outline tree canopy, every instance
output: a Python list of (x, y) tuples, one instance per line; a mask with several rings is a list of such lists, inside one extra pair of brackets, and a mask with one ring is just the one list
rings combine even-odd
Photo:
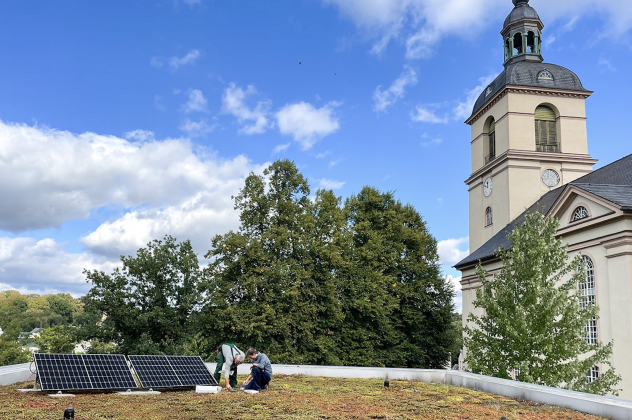
[[(613, 342), (589, 344), (585, 336), (585, 328), (589, 320), (598, 316), (598, 307), (585, 301), (585, 297), (577, 292), (578, 284), (586, 279), (586, 268), (580, 254), (570, 261), (567, 247), (555, 236), (560, 224), (555, 218), (546, 219), (538, 212), (526, 215), (524, 224), (513, 231), (509, 236), (511, 246), (510, 250), (499, 250), (503, 268), (497, 273), (491, 274), (478, 265), (476, 274), (482, 285), (477, 290), (473, 305), (483, 310), (483, 315), (470, 314), (468, 318), (470, 325), (465, 328), (466, 363), (473, 372), (507, 379), (514, 375), (520, 381), (599, 394), (616, 393), (616, 384), (621, 380), (610, 364)], [(587, 373), (597, 364), (607, 367), (596, 380), (588, 380)]]

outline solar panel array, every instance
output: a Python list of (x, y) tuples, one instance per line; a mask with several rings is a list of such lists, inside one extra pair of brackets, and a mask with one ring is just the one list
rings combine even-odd
[(34, 357), (42, 390), (84, 390), (125, 389), (138, 388), (131, 372), (123, 355), (87, 355), (34, 353)]
[(130, 361), (143, 388), (159, 388), (186, 387), (198, 385), (216, 385), (217, 383), (211, 375), (200, 356), (129, 356)]

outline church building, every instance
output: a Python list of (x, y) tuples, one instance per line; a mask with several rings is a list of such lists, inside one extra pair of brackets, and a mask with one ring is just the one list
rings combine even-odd
[[(544, 26), (535, 9), (528, 5), (529, 0), (513, 0), (514, 8), (506, 19), (501, 33), (504, 41), (504, 71), (481, 93), (466, 123), (471, 126), (471, 175), (466, 181), (469, 193), (469, 237), (471, 254), (455, 266), (462, 273), (463, 323), (471, 312), (480, 313), (472, 305), (479, 283), (474, 270), (479, 262), (491, 274), (501, 269), (501, 262), (494, 252), (502, 247), (509, 248), (508, 234), (523, 222), (525, 213), (537, 211), (560, 221), (559, 237), (566, 243), (571, 257), (581, 254), (587, 265), (587, 282), (578, 285), (578, 290), (600, 307), (599, 318), (588, 323), (586, 339), (592, 342), (614, 342), (612, 364), (618, 374), (622, 376), (620, 397), (632, 399), (632, 248), (632, 154), (594, 171), (593, 166), (597, 161), (589, 155), (586, 122), (585, 102), (591, 95), (574, 72), (561, 66), (544, 62), (542, 54), (542, 31)], [(599, 376), (601, 366), (595, 366), (587, 375), (588, 382)]]

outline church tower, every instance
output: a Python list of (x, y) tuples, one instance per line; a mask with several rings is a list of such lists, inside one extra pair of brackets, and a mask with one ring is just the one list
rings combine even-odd
[(592, 93), (584, 88), (576, 74), (566, 68), (544, 62), (542, 54), (542, 31), (544, 26), (535, 9), (528, 5), (529, 0), (513, 0), (514, 8), (504, 22), (502, 31), (504, 54), (504, 70), (481, 94), (474, 106), (472, 114), (465, 122), (471, 126), (471, 157), (472, 173), (465, 182), (469, 186), (470, 230), (470, 251), (476, 250), (550, 190), (570, 182), (590, 172), (597, 161), (588, 156), (585, 101)]

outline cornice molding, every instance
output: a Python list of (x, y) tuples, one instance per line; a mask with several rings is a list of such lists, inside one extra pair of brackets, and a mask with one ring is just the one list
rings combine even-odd
[(474, 114), (465, 121), (466, 124), (471, 125), (475, 122), (497, 103), (509, 93), (527, 94), (545, 96), (568, 97), (585, 99), (591, 96), (593, 92), (591, 91), (580, 91), (544, 88), (540, 87), (532, 87), (512, 85), (506, 85), (498, 92), (483, 106)]
[(472, 173), (465, 183), (469, 185), (473, 181), (477, 178), (495, 169), (509, 160), (513, 159), (534, 161), (543, 162), (569, 163), (594, 165), (598, 161), (585, 154), (559, 153), (553, 153), (530, 151), (514, 149), (509, 149), (491, 162)]

